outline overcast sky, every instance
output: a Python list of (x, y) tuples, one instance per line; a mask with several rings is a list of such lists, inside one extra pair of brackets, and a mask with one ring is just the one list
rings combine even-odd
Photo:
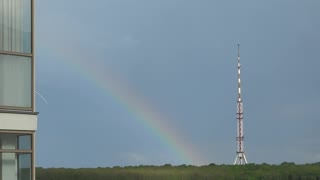
[[(241, 53), (244, 112), (245, 153), (250, 163), (269, 163), (276, 164), (286, 161), (298, 163), (320, 162), (320, 115), (320, 78), (319, 74), (320, 60), (320, 1), (316, 0), (241, 0), (90, 0), (65, 1), (61, 0), (37, 0), (36, 5), (36, 90), (46, 98), (48, 105), (38, 95), (36, 103), (39, 118), (37, 136), (37, 166), (48, 167), (95, 167), (136, 165), (189, 164), (232, 164), (236, 155), (237, 48), (239, 42)], [(166, 125), (172, 134), (166, 134), (166, 128), (158, 128), (153, 122)], [(202, 157), (202, 161), (187, 161), (194, 158), (189, 156)], [(192, 149), (193, 154), (185, 153)], [(151, 122), (148, 126), (145, 122)], [(171, 136), (173, 140), (168, 142)]]

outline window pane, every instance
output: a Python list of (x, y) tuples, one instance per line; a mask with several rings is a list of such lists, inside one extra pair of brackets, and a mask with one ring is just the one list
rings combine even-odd
[(4, 180), (4, 179), (13, 180), (17, 179), (17, 173), (16, 171), (17, 167), (17, 163), (16, 154), (14, 153), (1, 153), (0, 156), (1, 157), (0, 170), (1, 173), (0, 178)]
[(32, 150), (32, 135), (10, 134), (4, 133), (0, 133), (0, 149), (7, 150), (17, 150), (15, 149), (22, 150)]
[(31, 180), (31, 172), (32, 174), (31, 167), (32, 167), (31, 154), (26, 154), (6, 153), (1, 153), (0, 156), (0, 179), (3, 180)]
[(0, 0), (0, 50), (5, 51), (18, 52), (27, 53), (31, 53), (31, 0)]
[(10, 55), (0, 55), (0, 106), (26, 107), (31, 108), (31, 86), (32, 82), (31, 79), (32, 75), (31, 68), (32, 70), (31, 63), (31, 58), (27, 57), (14, 56)]
[(0, 134), (0, 149), (10, 150), (11, 149), (17, 149), (17, 135), (13, 134)]
[(18, 136), (18, 149), (21, 150), (31, 150), (31, 135), (22, 135)]
[(18, 180), (31, 180), (31, 154), (18, 154)]

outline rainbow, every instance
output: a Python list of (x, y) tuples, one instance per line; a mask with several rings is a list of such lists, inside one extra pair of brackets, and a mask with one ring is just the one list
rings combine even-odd
[(111, 71), (104, 66), (103, 67), (97, 62), (97, 58), (91, 57), (85, 57), (86, 53), (77, 53), (81, 51), (74, 49), (62, 49), (55, 47), (54, 49), (60, 59), (68, 65), (70, 65), (95, 84), (105, 93), (112, 98), (135, 117), (136, 120), (142, 125), (148, 129), (167, 146), (171, 149), (175, 156), (179, 157), (179, 162), (183, 162), (184, 164), (203, 165), (205, 161), (200, 156), (201, 153), (197, 152), (195, 147), (187, 143), (187, 141), (174, 129), (168, 124), (169, 120), (165, 118), (162, 114), (157, 113), (151, 105), (126, 85), (128, 84), (116, 78)]

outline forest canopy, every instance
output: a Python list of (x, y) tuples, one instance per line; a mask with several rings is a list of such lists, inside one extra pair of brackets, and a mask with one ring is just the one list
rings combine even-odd
[(317, 163), (298, 165), (289, 162), (285, 162), (279, 165), (259, 164), (235, 165), (219, 165), (211, 164), (204, 166), (181, 165), (177, 166), (173, 166), (169, 164), (166, 164), (162, 166), (145, 166), (147, 165), (119, 167), (121, 166), (110, 167), (84, 168), (76, 169), (66, 168), (44, 168), (38, 167), (36, 170), (36, 180), (105, 180), (109, 179), (126, 180), (185, 180), (183, 179), (190, 180), (197, 179), (195, 180), (224, 179), (297, 179), (320, 180), (320, 162)]

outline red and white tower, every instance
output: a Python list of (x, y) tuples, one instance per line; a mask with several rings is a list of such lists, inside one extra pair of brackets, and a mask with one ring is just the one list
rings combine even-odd
[(244, 148), (244, 144), (243, 125), (243, 104), (241, 94), (241, 88), (240, 69), (241, 68), (240, 61), (240, 54), (239, 43), (238, 45), (238, 66), (237, 64), (238, 70), (238, 90), (237, 109), (236, 117), (237, 121), (237, 138), (236, 136), (237, 145), (236, 158), (234, 162), (234, 164), (242, 165), (243, 164), (247, 164), (246, 155), (245, 157)]

